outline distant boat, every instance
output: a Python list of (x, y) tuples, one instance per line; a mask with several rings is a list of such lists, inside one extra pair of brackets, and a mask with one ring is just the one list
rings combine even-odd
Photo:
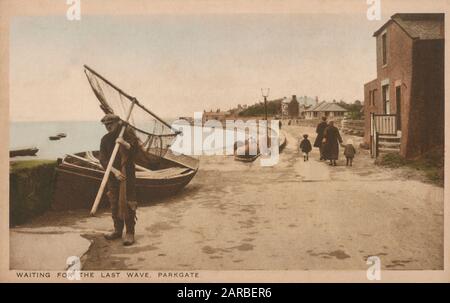
[(54, 141), (56, 140), (60, 140), (62, 138), (58, 136), (49, 136), (49, 140)]
[(67, 137), (67, 134), (65, 133), (58, 133), (57, 136), (61, 138), (63, 138)]
[(20, 149), (10, 150), (9, 155), (10, 157), (23, 156), (35, 156), (39, 149), (35, 147), (30, 147), (32, 148), (26, 148)]

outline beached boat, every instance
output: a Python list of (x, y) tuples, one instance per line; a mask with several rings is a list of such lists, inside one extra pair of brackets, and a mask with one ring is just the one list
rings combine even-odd
[[(244, 143), (236, 143), (234, 146), (234, 152), (235, 150), (234, 158), (236, 161), (247, 162), (252, 162), (256, 160), (261, 154), (260, 155), (259, 146), (255, 155), (249, 153), (249, 143), (247, 139)], [(282, 131), (280, 131), (279, 136), (279, 152), (281, 152), (285, 147), (287, 143), (286, 134)], [(245, 148), (245, 150), (240, 153), (237, 152), (239, 148)]]
[(10, 150), (9, 155), (10, 157), (23, 156), (35, 156), (39, 149), (35, 147), (30, 147), (32, 148), (24, 148), (20, 149)]
[[(175, 194), (185, 187), (197, 173), (199, 161), (195, 158), (183, 155), (175, 155), (170, 150), (162, 157), (157, 157), (150, 153), (140, 152), (136, 159), (136, 187), (137, 199), (139, 203), (145, 203)], [(98, 159), (98, 151), (88, 151), (66, 156), (65, 158), (58, 160), (58, 165), (56, 169), (56, 173), (55, 190), (53, 208), (58, 210), (67, 209), (73, 209), (90, 208), (95, 197), (105, 172)], [(103, 196), (100, 206), (109, 205), (107, 201), (107, 194)]]
[[(121, 129), (117, 137), (123, 137), (125, 133), (136, 138), (139, 147), (135, 155), (136, 179), (135, 187), (137, 196), (137, 202), (143, 203), (153, 201), (163, 197), (175, 194), (189, 183), (198, 171), (198, 160), (192, 157), (172, 153), (170, 147), (176, 138), (181, 132), (160, 118), (135, 98), (129, 95), (85, 64), (85, 73), (92, 89), (100, 104), (101, 108), (105, 114), (114, 114), (117, 119)], [(120, 143), (116, 143), (115, 148), (105, 170), (100, 163), (98, 151), (88, 151), (68, 155), (62, 159), (58, 159), (58, 165), (56, 169), (54, 201), (53, 209), (66, 209), (91, 208), (91, 215), (95, 215), (97, 208), (102, 205), (107, 205), (107, 191), (105, 187), (109, 178), (115, 178), (110, 173)], [(133, 119), (136, 114), (140, 119)]]

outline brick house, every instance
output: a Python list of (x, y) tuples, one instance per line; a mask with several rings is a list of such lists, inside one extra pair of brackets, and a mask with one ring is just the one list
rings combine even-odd
[(408, 158), (413, 158), (437, 146), (443, 146), (444, 140), (444, 14), (396, 14), (372, 35), (376, 38), (376, 50), (377, 78), (364, 85), (365, 143), (371, 144), (371, 130), (375, 128), (373, 122), (373, 117), (377, 115), (391, 117), (399, 140), (399, 151), (402, 156)]

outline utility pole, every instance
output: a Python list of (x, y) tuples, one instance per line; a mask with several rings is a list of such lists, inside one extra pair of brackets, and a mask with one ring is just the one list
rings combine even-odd
[(268, 120), (267, 103), (267, 97), (268, 97), (270, 92), (270, 88), (267, 88), (265, 92), (261, 87), (261, 91), (263, 98), (264, 96), (265, 113), (266, 127), (267, 143), (267, 147), (269, 147), (269, 131)]

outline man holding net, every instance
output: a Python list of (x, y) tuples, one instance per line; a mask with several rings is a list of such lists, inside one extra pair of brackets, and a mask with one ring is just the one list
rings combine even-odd
[(111, 207), (112, 217), (114, 225), (114, 231), (105, 235), (105, 239), (112, 240), (122, 238), (123, 230), (126, 226), (126, 234), (123, 240), (123, 244), (127, 246), (134, 243), (136, 211), (137, 205), (135, 187), (135, 157), (138, 146), (138, 142), (136, 136), (128, 126), (122, 138), (118, 138), (122, 126), (122, 122), (118, 116), (111, 114), (106, 114), (101, 121), (105, 126), (108, 132), (101, 140), (100, 149), (100, 162), (104, 169), (106, 170), (114, 148), (116, 143), (120, 144), (119, 151), (114, 161), (113, 166), (111, 171), (114, 176), (110, 176), (107, 183), (107, 194)]

